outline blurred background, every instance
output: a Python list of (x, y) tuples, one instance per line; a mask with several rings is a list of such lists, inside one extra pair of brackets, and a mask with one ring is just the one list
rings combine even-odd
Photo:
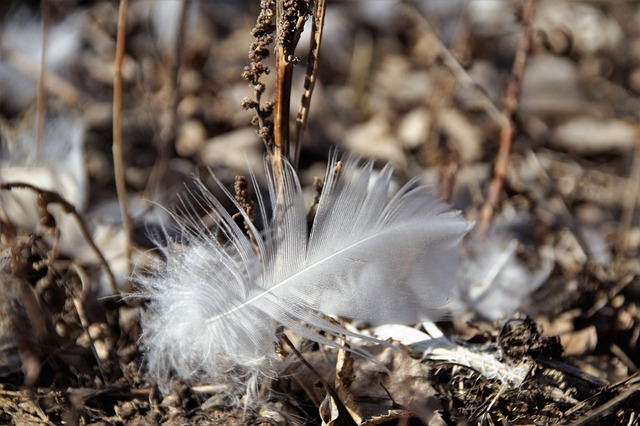
[[(466, 313), (444, 327), (463, 338), (477, 332), (466, 321), (489, 324), (522, 311), (536, 319), (548, 335), (560, 335), (565, 352), (585, 371), (610, 381), (638, 371), (640, 324), (638, 266), (640, 224), (637, 206), (640, 186), (640, 144), (637, 131), (640, 102), (640, 3), (632, 1), (587, 1), (537, 0), (523, 77), (515, 83), (516, 96), (505, 97), (523, 28), (523, 0), (329, 0), (317, 81), (302, 149), (300, 179), (313, 196), (313, 177), (322, 177), (330, 149), (393, 165), (399, 184), (416, 177), (437, 187), (441, 195), (474, 221), (487, 198), (502, 130), (512, 114), (514, 134), (503, 187), (486, 235), (472, 235), (464, 248), (456, 311)], [(81, 325), (50, 285), (38, 284), (43, 275), (59, 281), (70, 269), (68, 262), (37, 275), (32, 261), (50, 256), (51, 243), (33, 195), (2, 190), (2, 249), (6, 251), (20, 242), (31, 249), (25, 280), (52, 311), (55, 330), (86, 350), (88, 337), (104, 344), (107, 360), (113, 352), (138, 365), (136, 307), (104, 304), (98, 300), (130, 289), (113, 170), (112, 150), (113, 82), (118, 1), (31, 0), (0, 3), (0, 182), (25, 181), (42, 189), (55, 190), (75, 207), (115, 273), (111, 281), (94, 253), (63, 213), (54, 213), (61, 240), (57, 256), (84, 266), (93, 298), (81, 300), (101, 314)], [(263, 185), (264, 146), (251, 123), (253, 113), (240, 108), (242, 99), (254, 93), (242, 76), (260, 3), (252, 0), (131, 0), (127, 14), (122, 106), (125, 174), (134, 225), (133, 237), (138, 262), (150, 246), (149, 232), (167, 222), (167, 212), (158, 206), (173, 207), (198, 175), (216, 193), (209, 170), (230, 187), (235, 176), (254, 173)], [(306, 30), (297, 50), (300, 62), (294, 73), (291, 109), (293, 123), (302, 89), (309, 40)], [(273, 74), (263, 77), (268, 100), (274, 88)], [(25, 236), (43, 236), (42, 254)], [(98, 324), (101, 331), (89, 336), (88, 324)], [(15, 360), (4, 365), (9, 372), (18, 368)], [(95, 372), (96, 364), (88, 360), (85, 369)], [(39, 80), (44, 94), (38, 103)]]

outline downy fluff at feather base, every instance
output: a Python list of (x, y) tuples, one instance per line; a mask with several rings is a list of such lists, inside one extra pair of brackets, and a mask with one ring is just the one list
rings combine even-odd
[(150, 300), (143, 319), (143, 341), (148, 368), (165, 390), (172, 375), (190, 383), (204, 382), (227, 384), (240, 393), (264, 376), (276, 376), (281, 360), (276, 352), (278, 327), (283, 326), (303, 337), (319, 343), (337, 346), (327, 335), (353, 335), (326, 318), (329, 314), (376, 324), (413, 323), (435, 316), (451, 296), (457, 271), (459, 243), (472, 225), (457, 212), (453, 212), (425, 186), (408, 184), (390, 198), (391, 166), (374, 173), (371, 163), (362, 164), (353, 158), (339, 163), (335, 157), (329, 165), (311, 229), (307, 228), (307, 214), (299, 181), (291, 166), (286, 163), (279, 182), (271, 166), (266, 166), (269, 185), (269, 203), (275, 211), (268, 216), (266, 201), (258, 195), (257, 210), (265, 229), (258, 231), (235, 201), (236, 208), (244, 217), (254, 242), (214, 196), (205, 189), (191, 201), (208, 208), (218, 227), (211, 232), (199, 218), (182, 219), (177, 228), (183, 241), (170, 243), (162, 249), (165, 260), (154, 272), (137, 278), (141, 296)]

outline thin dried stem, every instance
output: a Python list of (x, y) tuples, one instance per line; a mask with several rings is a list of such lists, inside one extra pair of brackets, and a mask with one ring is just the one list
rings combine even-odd
[(128, 261), (128, 272), (131, 276), (132, 268), (132, 257), (131, 228), (127, 198), (124, 172), (122, 146), (123, 145), (122, 134), (122, 65), (124, 56), (125, 36), (126, 15), (128, 0), (120, 0), (117, 29), (116, 52), (115, 62), (114, 79), (113, 116), (113, 143), (112, 148), (114, 163), (114, 172), (117, 192), (123, 223), (123, 230), (125, 234), (127, 259)]
[(274, 158), (287, 158), (289, 150), (289, 120), (290, 104), (289, 100), (291, 89), (291, 81), (293, 70), (293, 66), (285, 58), (284, 48), (280, 47), (276, 47), (276, 83), (274, 121)]
[(294, 168), (298, 170), (303, 135), (306, 127), (310, 106), (311, 99), (315, 85), (318, 67), (318, 61), (321, 45), (326, 6), (326, 0), (315, 0), (314, 7), (308, 61), (304, 85), (304, 89), (296, 123), (296, 130), (294, 146)]
[(440, 198), (449, 201), (452, 197), (458, 172), (461, 167), (460, 153), (457, 144), (449, 140), (446, 144), (444, 151), (445, 160), (440, 170), (439, 180), (441, 184)]
[(163, 120), (161, 125), (161, 129), (158, 133), (159, 139), (158, 159), (152, 170), (148, 180), (146, 192), (151, 193), (150, 198), (154, 198), (158, 183), (168, 170), (175, 140), (175, 130), (177, 127), (177, 108), (180, 100), (178, 91), (181, 74), (181, 66), (183, 62), (183, 50), (185, 36), (186, 20), (187, 15), (186, 12), (190, 0), (185, 0), (181, 2), (178, 14), (178, 26), (177, 35), (170, 60), (171, 72), (171, 78), (168, 82), (169, 87), (170, 105), (167, 112), (169, 116), (167, 121)]
[(291, 92), (293, 71), (293, 67), (298, 63), (298, 59), (295, 55), (295, 50), (298, 43), (306, 21), (309, 15), (306, 2), (301, 0), (290, 2), (282, 0), (276, 0), (276, 45), (275, 49), (276, 63), (276, 76), (274, 102), (274, 145), (272, 162), (277, 183), (279, 180), (278, 176), (282, 174), (283, 163), (284, 159), (289, 159), (289, 147), (290, 143), (289, 126)]
[(485, 111), (492, 119), (496, 123), (502, 126), (508, 122), (508, 118), (481, 89), (479, 89), (478, 85), (459, 62), (449, 49), (440, 39), (435, 31), (424, 16), (413, 6), (409, 4), (402, 4), (400, 7), (404, 16), (416, 23), (429, 39), (432, 45), (437, 47), (439, 57), (442, 61), (442, 64), (452, 73), (455, 78), (463, 87), (473, 89), (482, 101), (482, 106)]
[(75, 292), (71, 286), (68, 286), (68, 291), (71, 296), (78, 318), (83, 329), (86, 334), (89, 344), (89, 346), (99, 371), (104, 384), (109, 384), (106, 371), (98, 353), (95, 340), (91, 335), (89, 328), (91, 324), (87, 316), (84, 305), (87, 295), (90, 290), (90, 280), (86, 273), (80, 266), (73, 262), (71, 266), (80, 280), (82, 287), (82, 291), (80, 295)]
[(281, 170), (281, 166), (282, 158), (287, 158), (288, 154), (289, 136), (289, 117), (291, 82), (293, 70), (293, 65), (286, 56), (288, 52), (284, 45), (282, 33), (286, 30), (283, 28), (284, 16), (284, 2), (281, 0), (277, 0), (276, 9), (276, 32), (278, 39), (275, 49), (276, 65), (275, 90), (274, 101), (274, 150), (273, 154), (274, 168), (278, 165), (277, 170)]
[(498, 203), (507, 173), (514, 130), (513, 118), (518, 106), (518, 98), (527, 59), (530, 50), (532, 31), (532, 24), (538, 0), (528, 0), (524, 5), (522, 17), (524, 28), (517, 47), (511, 73), (511, 80), (506, 90), (503, 102), (503, 114), (508, 118), (508, 122), (502, 125), (500, 136), (500, 143), (494, 167), (493, 177), (490, 183), (487, 198), (479, 213), (477, 235), (484, 236), (489, 230), (494, 211)]

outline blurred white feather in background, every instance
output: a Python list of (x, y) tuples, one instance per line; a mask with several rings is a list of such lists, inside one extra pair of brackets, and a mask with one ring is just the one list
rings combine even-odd
[(518, 250), (526, 246), (525, 239), (517, 229), (529, 229), (532, 220), (529, 214), (507, 206), (501, 214), (496, 217), (492, 231), (483, 239), (468, 239), (463, 247), (458, 278), (458, 290), (459, 297), (453, 305), (460, 303), (460, 306), (452, 306), (453, 311), (470, 309), (486, 319), (493, 321), (508, 318), (518, 311), (527, 311), (527, 305), (530, 295), (538, 289), (548, 278), (554, 268), (555, 262), (553, 251), (547, 247), (536, 248), (529, 243), (528, 252), (535, 253), (534, 262), (530, 265), (518, 256)]
[[(44, 127), (42, 144), (39, 151), (36, 146), (35, 126), (11, 132), (7, 126), (1, 125), (0, 130), (2, 141), (0, 145), (0, 183), (13, 183), (20, 182), (30, 184), (44, 190), (55, 191), (71, 204), (80, 212), (84, 211), (88, 195), (88, 183), (86, 174), (83, 145), (85, 130), (83, 120), (70, 113), (51, 114)], [(22, 230), (47, 234), (40, 224), (41, 218), (37, 202), (37, 194), (31, 190), (15, 188), (10, 191), (0, 191), (0, 219)], [(88, 247), (74, 218), (64, 212), (61, 207), (51, 203), (47, 208), (55, 219), (57, 227), (60, 231), (60, 251), (67, 255), (81, 255)]]

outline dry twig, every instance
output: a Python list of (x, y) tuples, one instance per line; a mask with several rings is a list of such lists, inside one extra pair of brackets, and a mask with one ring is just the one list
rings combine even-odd
[(290, 103), (293, 69), (299, 60), (295, 55), (295, 50), (308, 15), (307, 4), (301, 0), (286, 2), (282, 0), (276, 0), (276, 45), (275, 49), (276, 65), (274, 124), (274, 159), (276, 163), (289, 156), (289, 121)]
[[(604, 416), (610, 414), (621, 406), (626, 404), (632, 406), (637, 405), (638, 395), (640, 391), (640, 375), (637, 373), (625, 379), (606, 388), (607, 391), (614, 391), (621, 388), (626, 390), (597, 407), (592, 409), (585, 415), (576, 421), (569, 424), (573, 426), (581, 426), (591, 424), (595, 424), (594, 422)], [(596, 394), (594, 397), (580, 403), (567, 412), (575, 412), (579, 409), (584, 408), (584, 406), (598, 395)]]
[(275, 54), (276, 66), (274, 108), (274, 143), (272, 161), (276, 182), (280, 182), (285, 159), (289, 159), (290, 143), (289, 121), (293, 67), (300, 61), (295, 55), (295, 50), (298, 43), (306, 21), (309, 15), (308, 4), (305, 0), (297, 0), (289, 2), (282, 0), (276, 0), (276, 39)]
[(168, 115), (167, 120), (162, 120), (160, 126), (162, 127), (157, 131), (159, 144), (158, 151), (158, 159), (152, 170), (148, 180), (146, 191), (151, 193), (151, 197), (153, 197), (159, 181), (168, 171), (175, 141), (178, 122), (177, 108), (180, 100), (179, 93), (179, 88), (181, 73), (181, 67), (183, 59), (183, 51), (186, 21), (187, 16), (186, 11), (189, 0), (185, 0), (180, 3), (177, 35), (170, 60), (170, 65), (171, 77), (167, 83), (169, 87), (168, 93), (170, 97), (168, 109), (164, 112)]
[(478, 235), (483, 236), (488, 232), (492, 219), (494, 211), (498, 203), (506, 176), (508, 167), (514, 129), (513, 117), (518, 107), (518, 97), (531, 42), (533, 18), (536, 10), (537, 0), (528, 0), (524, 5), (522, 17), (524, 28), (516, 49), (511, 75), (511, 80), (505, 92), (503, 103), (503, 114), (508, 118), (508, 122), (502, 125), (500, 135), (500, 143), (494, 167), (493, 177), (490, 183), (487, 198), (480, 211), (476, 231)]
[(98, 368), (104, 384), (109, 384), (106, 372), (97, 350), (96, 347), (96, 343), (90, 332), (89, 328), (91, 324), (88, 319), (87, 315), (84, 308), (84, 303), (90, 290), (89, 278), (84, 270), (77, 263), (72, 263), (72, 267), (80, 280), (82, 290), (79, 296), (69, 285), (68, 292), (71, 297), (82, 328), (86, 334), (91, 352)]
[(462, 87), (473, 89), (482, 101), (482, 106), (485, 111), (492, 119), (496, 123), (502, 126), (508, 124), (508, 118), (493, 102), (478, 85), (447, 47), (437, 36), (435, 31), (424, 16), (414, 6), (407, 4), (402, 4), (400, 9), (403, 15), (417, 24), (418, 28), (420, 28), (429, 39), (432, 45), (437, 46), (439, 58), (442, 60), (442, 63), (451, 73)]
[(119, 8), (114, 77), (113, 116), (113, 144), (112, 148), (114, 163), (114, 171), (117, 193), (122, 217), (123, 229), (125, 236), (129, 275), (132, 273), (132, 259), (131, 226), (127, 199), (122, 148), (123, 143), (122, 138), (122, 65), (124, 56), (125, 36), (126, 15), (128, 0), (121, 0)]
[(296, 123), (296, 127), (294, 155), (294, 168), (298, 169), (303, 135), (306, 127), (311, 99), (315, 85), (318, 67), (318, 61), (321, 45), (322, 34), (324, 26), (324, 21), (326, 6), (326, 0), (314, 0), (314, 6), (309, 53), (303, 93)]

